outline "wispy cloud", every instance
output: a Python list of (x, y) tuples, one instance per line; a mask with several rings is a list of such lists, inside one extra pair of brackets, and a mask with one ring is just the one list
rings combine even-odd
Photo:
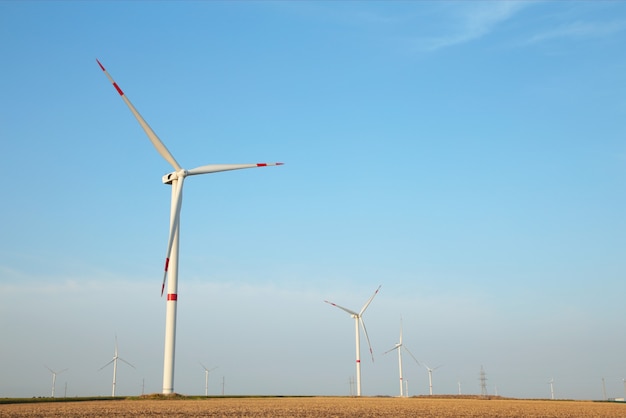
[(496, 29), (502, 23), (510, 19), (531, 3), (525, 2), (515, 2), (504, 1), (500, 2), (471, 3), (461, 5), (457, 3), (454, 4), (452, 23), (441, 29), (450, 31), (442, 35), (421, 39), (417, 42), (417, 46), (420, 50), (429, 51), (433, 51), (448, 47), (473, 41), (479, 39), (488, 35)]
[(560, 25), (554, 28), (537, 34), (529, 38), (525, 44), (530, 44), (537, 43), (549, 40), (562, 39), (583, 39), (605, 37), (626, 30), (626, 19), (621, 21), (603, 22), (588, 22), (578, 21)]

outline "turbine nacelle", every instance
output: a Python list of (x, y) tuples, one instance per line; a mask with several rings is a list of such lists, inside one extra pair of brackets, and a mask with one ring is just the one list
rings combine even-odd
[(162, 182), (165, 184), (169, 184), (171, 185), (174, 180), (178, 180), (178, 179), (186, 177), (188, 175), (188, 171), (186, 170), (181, 170), (167, 174), (162, 177)]

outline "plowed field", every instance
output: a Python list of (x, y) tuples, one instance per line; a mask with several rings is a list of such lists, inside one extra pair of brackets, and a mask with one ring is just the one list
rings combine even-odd
[(626, 404), (577, 401), (505, 400), (397, 398), (344, 398), (322, 397), (300, 398), (271, 398), (215, 398), (196, 400), (181, 399), (165, 400), (133, 400), (33, 403), (0, 405), (0, 417), (173, 417), (319, 417), (323, 418), (342, 417), (376, 418), (385, 417), (519, 417), (555, 418), (576, 417), (626, 417)]

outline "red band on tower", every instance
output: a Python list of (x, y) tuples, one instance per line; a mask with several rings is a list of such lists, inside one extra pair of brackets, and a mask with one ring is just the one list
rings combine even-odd
[(167, 300), (170, 301), (177, 301), (177, 294), (168, 294), (167, 296)]

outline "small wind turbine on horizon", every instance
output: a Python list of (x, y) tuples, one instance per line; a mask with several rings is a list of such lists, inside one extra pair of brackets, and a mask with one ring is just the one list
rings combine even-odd
[(67, 368), (57, 372), (53, 370), (47, 366), (43, 365), (52, 373), (52, 388), (51, 397), (54, 398), (55, 396), (55, 391), (56, 377), (57, 375), (62, 373), (67, 370), (69, 370)]
[(423, 362), (421, 364), (427, 369), (429, 378), (429, 394), (432, 395), (433, 395), (432, 375), (434, 370), (436, 370), (444, 365), (440, 365), (434, 368), (430, 368), (428, 365)]
[(550, 384), (551, 398), (553, 400), (555, 399), (554, 392), (554, 379), (552, 378), (551, 377), (548, 383)]
[[(400, 329), (400, 333), (399, 342), (395, 344), (394, 348), (391, 349), (383, 353), (383, 355), (388, 353), (394, 350), (398, 351), (399, 378), (400, 384), (400, 397), (404, 397), (403, 388), (403, 380), (402, 357), (402, 349), (406, 350), (409, 355), (413, 358), (418, 365), (420, 364), (418, 360), (415, 357), (405, 345), (403, 345), (403, 339), (402, 318), (401, 320)], [(408, 390), (407, 395), (408, 397)]]
[(333, 303), (326, 300), (323, 301), (346, 312), (351, 315), (351, 317), (355, 319), (355, 330), (356, 352), (356, 370), (357, 392), (357, 396), (361, 397), (361, 371), (360, 348), (360, 341), (359, 324), (361, 325), (365, 334), (372, 360), (374, 362), (373, 352), (364, 322), (362, 318), (363, 314), (378, 292), (381, 286), (380, 284), (374, 293), (363, 306), (359, 313), (356, 312)]
[(208, 383), (209, 375), (210, 371), (212, 371), (218, 368), (218, 366), (209, 369), (206, 367), (201, 363), (200, 364), (205, 371), (205, 396), (208, 397)]
[(113, 368), (112, 391), (112, 397), (115, 397), (116, 387), (117, 364), (117, 361), (120, 360), (130, 366), (134, 368), (136, 367), (131, 364), (122, 358), (118, 356), (118, 349), (117, 336), (115, 336), (115, 345), (114, 356), (111, 361), (110, 361), (100, 368), (99, 370), (101, 370), (108, 366), (109, 364), (113, 363)]
[(163, 394), (174, 394), (174, 369), (175, 355), (176, 321), (178, 289), (178, 267), (180, 220), (183, 184), (186, 177), (196, 175), (251, 168), (283, 165), (280, 163), (230, 164), (213, 164), (201, 166), (188, 170), (181, 167), (160, 139), (135, 108), (101, 63), (97, 60), (99, 66), (133, 114), (160, 155), (173, 167), (174, 171), (162, 177), (163, 183), (171, 185), (170, 222), (169, 234), (161, 293), (163, 295), (166, 280), (169, 276), (167, 291), (163, 383)]

